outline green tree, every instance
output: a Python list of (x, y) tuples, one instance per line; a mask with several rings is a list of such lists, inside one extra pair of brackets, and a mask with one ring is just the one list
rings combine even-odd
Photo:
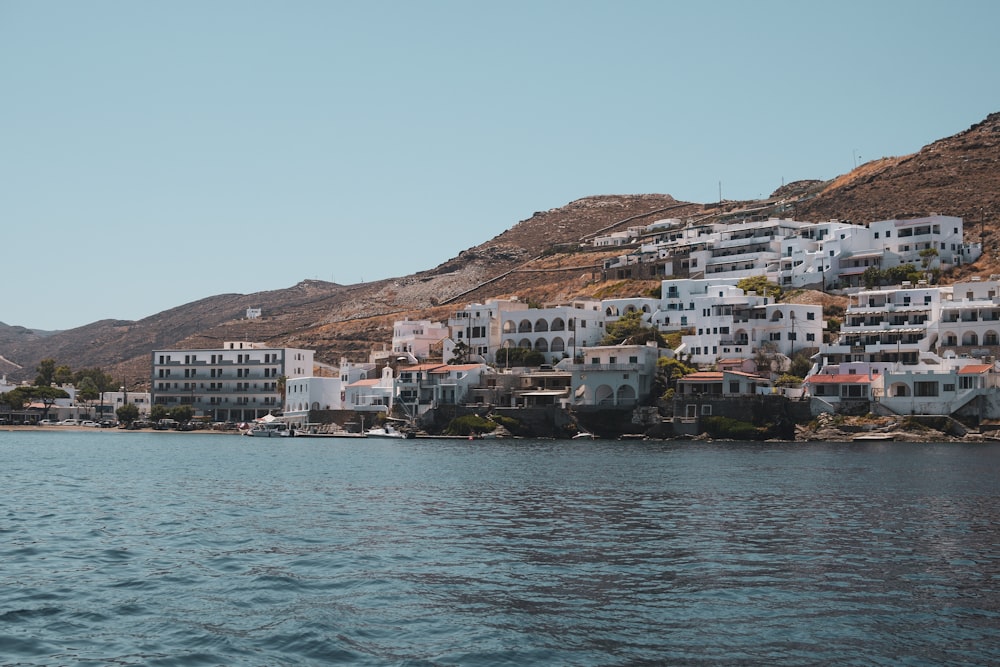
[(158, 404), (153, 406), (150, 411), (150, 421), (156, 422), (162, 419), (168, 418), (169, 412), (167, 408), (164, 405)]
[(129, 426), (139, 418), (139, 410), (136, 405), (129, 403), (117, 408), (116, 413), (118, 421), (128, 426)]
[(25, 388), (26, 394), (31, 401), (37, 401), (42, 403), (44, 407), (43, 410), (42, 419), (46, 418), (52, 405), (54, 405), (57, 399), (64, 398), (69, 398), (69, 394), (60, 388), (48, 386), (34, 386)]
[(169, 412), (170, 417), (178, 422), (182, 423), (190, 421), (193, 416), (194, 411), (192, 405), (180, 405), (172, 408)]
[(601, 341), (601, 345), (609, 345), (630, 344), (641, 345), (655, 340), (660, 347), (666, 347), (666, 342), (661, 333), (653, 327), (643, 323), (643, 313), (639, 311), (629, 311), (613, 322), (607, 324), (605, 328), (605, 334)]
[(446, 362), (449, 364), (464, 364), (468, 363), (471, 352), (471, 348), (463, 341), (459, 341), (453, 349), (451, 358)]
[(91, 368), (78, 371), (73, 374), (73, 384), (79, 388), (88, 379), (92, 381), (98, 392), (106, 392), (118, 390), (119, 383), (110, 375), (97, 368)]
[(677, 381), (686, 375), (696, 371), (697, 369), (686, 364), (679, 359), (666, 357), (660, 357), (657, 361), (657, 371), (655, 385), (652, 392), (654, 396), (658, 395), (666, 399), (672, 398), (676, 391)]
[(861, 280), (864, 284), (866, 288), (870, 290), (881, 284), (883, 277), (883, 273), (876, 267), (870, 266), (861, 274)]
[(9, 406), (11, 410), (21, 410), (31, 399), (26, 387), (18, 387), (10, 391), (0, 394), (0, 403), (4, 404)]
[(34, 382), (34, 386), (49, 386), (54, 382), (55, 374), (55, 359), (47, 358), (41, 361), (36, 369), (37, 375)]
[(63, 385), (72, 384), (74, 379), (73, 373), (71, 369), (68, 365), (61, 365), (56, 367), (54, 373), (54, 382), (59, 385)]
[(277, 379), (276, 386), (277, 390), (281, 407), (284, 408), (285, 393), (287, 385), (288, 376), (282, 375)]
[(808, 374), (813, 365), (811, 358), (806, 354), (801, 352), (795, 354), (791, 361), (789, 369), (789, 374), (803, 379)]
[(496, 365), (535, 367), (539, 366), (546, 362), (544, 354), (528, 348), (516, 347), (505, 347), (497, 352), (496, 359)]
[(91, 401), (95, 400), (100, 396), (100, 392), (97, 386), (91, 377), (84, 376), (77, 382), (73, 382), (77, 389), (77, 394), (78, 398), (87, 401)]

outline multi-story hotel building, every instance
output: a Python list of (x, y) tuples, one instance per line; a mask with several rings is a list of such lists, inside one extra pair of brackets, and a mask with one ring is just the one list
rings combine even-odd
[(196, 416), (206, 416), (216, 421), (248, 421), (282, 409), (284, 381), (290, 378), (307, 377), (313, 374), (314, 351), (294, 348), (272, 348), (260, 343), (244, 342), (226, 342), (221, 349), (153, 350), (151, 369), (152, 404), (170, 408), (185, 404), (191, 405)]

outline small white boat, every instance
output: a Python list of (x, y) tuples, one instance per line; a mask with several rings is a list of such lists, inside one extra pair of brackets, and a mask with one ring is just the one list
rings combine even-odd
[(276, 421), (270, 422), (263, 422), (256, 424), (244, 433), (244, 435), (255, 437), (291, 437), (293, 433), (288, 424)]
[(390, 424), (385, 424), (384, 426), (371, 428), (365, 431), (365, 436), (375, 438), (395, 438), (404, 439), (413, 437), (412, 434), (398, 430)]
[(853, 436), (852, 441), (887, 441), (895, 439), (895, 434), (890, 432), (867, 432), (865, 433), (860, 433)]

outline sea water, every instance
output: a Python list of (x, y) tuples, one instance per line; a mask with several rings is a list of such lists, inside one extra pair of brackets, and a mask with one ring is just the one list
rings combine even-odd
[(829, 443), (785, 444), (505, 440), (260, 439), (195, 433), (65, 432), (54, 428), (0, 433), (0, 664), (7, 665), (831, 665), (980, 665), (1000, 663), (1000, 446), (995, 444)]

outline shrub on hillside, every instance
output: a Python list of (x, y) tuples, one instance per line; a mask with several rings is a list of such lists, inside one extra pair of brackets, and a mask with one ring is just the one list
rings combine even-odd
[(490, 432), (496, 429), (497, 423), (474, 414), (470, 414), (452, 419), (445, 431), (446, 435), (456, 435), (460, 436), (477, 435)]

